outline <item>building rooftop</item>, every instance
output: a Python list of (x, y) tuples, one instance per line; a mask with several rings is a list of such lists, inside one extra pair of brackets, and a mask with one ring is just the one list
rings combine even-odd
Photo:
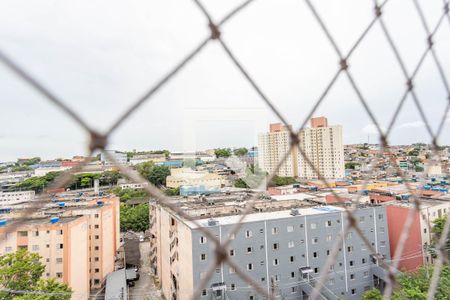
[[(285, 210), (265, 212), (256, 213), (248, 214), (244, 220), (240, 223), (248, 223), (260, 221), (279, 219), (283, 219), (293, 217), (309, 215), (314, 215), (332, 213), (341, 212), (345, 210), (344, 208), (332, 206), (315, 206), (317, 207), (297, 208), (298, 215), (292, 215), (291, 210)], [(230, 225), (235, 224), (240, 221), (241, 215), (232, 215), (228, 216), (220, 217), (215, 217), (214, 220), (218, 222), (218, 225)], [(197, 220), (202, 226), (209, 227), (208, 223), (211, 219), (209, 218)], [(191, 222), (186, 222), (186, 224), (192, 228), (197, 228), (197, 226)]]

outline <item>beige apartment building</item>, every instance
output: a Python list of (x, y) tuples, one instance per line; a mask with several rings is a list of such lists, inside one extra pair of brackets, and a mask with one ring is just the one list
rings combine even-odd
[(23, 248), (31, 252), (37, 253), (42, 257), (41, 262), (45, 265), (44, 278), (55, 278), (59, 281), (68, 284), (74, 291), (72, 299), (88, 299), (90, 290), (89, 281), (89, 238), (88, 221), (86, 217), (82, 216), (73, 216), (75, 217), (49, 218), (45, 218), (31, 219), (20, 225), (9, 232), (8, 223), (0, 228), (0, 255), (11, 253)]
[[(322, 177), (326, 178), (335, 179), (344, 178), (345, 174), (344, 154), (342, 126), (338, 125), (329, 126), (326, 117), (311, 118), (311, 126), (302, 130), (299, 137), (300, 141), (300, 149), (304, 152), (306, 157), (310, 160), (315, 169), (319, 171)], [(299, 170), (298, 177), (311, 179), (319, 177), (318, 174), (299, 152), (298, 154)]]
[(224, 176), (206, 171), (196, 171), (189, 168), (171, 168), (171, 175), (166, 177), (166, 186), (170, 188), (177, 188), (181, 186), (198, 186), (213, 187), (220, 188), (229, 185), (229, 183)]
[[(285, 161), (278, 170), (277, 175), (312, 179), (320, 177), (303, 157), (299, 149), (303, 151), (308, 160), (313, 164), (315, 169), (319, 171), (322, 177), (333, 179), (345, 177), (343, 140), (342, 135), (342, 126), (338, 125), (329, 126), (326, 117), (311, 118), (310, 127), (303, 129), (299, 134), (299, 138), (300, 142), (298, 147), (291, 150)], [(265, 171), (271, 173), (274, 171), (278, 163), (289, 150), (290, 141), (288, 128), (281, 124), (271, 124), (269, 133), (260, 134), (258, 138), (258, 159), (259, 167)]]
[[(31, 252), (35, 252), (42, 256), (42, 261), (46, 266), (44, 278), (55, 278), (69, 285), (74, 291), (72, 299), (89, 299), (90, 289), (101, 288), (105, 282), (107, 274), (114, 271), (116, 252), (120, 246), (120, 201), (116, 196), (112, 195), (104, 197), (86, 197), (83, 201), (75, 202), (73, 198), (62, 195), (60, 198), (61, 202), (55, 203), (54, 207), (48, 208), (38, 214), (33, 216), (25, 223), (16, 228), (9, 225), (14, 222), (14, 217), (4, 220), (7, 224), (0, 227), (0, 231), (5, 237), (0, 239), (0, 255), (15, 251), (20, 248), (25, 248)], [(20, 213), (10, 215), (17, 217)], [(58, 206), (63, 202), (65, 206)]]
[(288, 152), (285, 162), (281, 165), (277, 173), (278, 176), (283, 176), (298, 177), (298, 163), (297, 159), (298, 157), (296, 149), (290, 150), (290, 140), (288, 128), (282, 124), (277, 124), (270, 124), (270, 131), (267, 133), (261, 133), (258, 137), (258, 159), (259, 167), (270, 174), (274, 172), (278, 164)]

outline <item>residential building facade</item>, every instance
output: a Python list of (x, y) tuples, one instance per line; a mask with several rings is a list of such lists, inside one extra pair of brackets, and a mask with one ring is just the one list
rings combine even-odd
[[(219, 239), (223, 241), (228, 238), (232, 239), (230, 246), (226, 250), (236, 264), (271, 294), (284, 299), (299, 299), (310, 296), (313, 288), (339, 234), (343, 234), (345, 228), (348, 224), (343, 208), (327, 206), (317, 206), (290, 210), (264, 211), (248, 215), (238, 233), (230, 237), (228, 233), (240, 218), (239, 214), (199, 219), (197, 221)], [(167, 209), (157, 205), (152, 212), (152, 228), (157, 228), (153, 235), (154, 243), (151, 262), (153, 271), (161, 283), (162, 292), (166, 299), (189, 299), (205, 275), (206, 270), (215, 259), (214, 246), (195, 224), (181, 218)], [(377, 258), (390, 260), (389, 239), (385, 208), (378, 206), (356, 209), (355, 214), (358, 224), (379, 255), (375, 257), (355, 231), (351, 230), (345, 235), (336, 260), (330, 268), (322, 295), (328, 299), (360, 299), (363, 293), (375, 286), (382, 288), (385, 274)], [(224, 263), (217, 267), (206, 288), (201, 291), (201, 299), (256, 299), (260, 297), (251, 286), (237, 275), (235, 269)]]

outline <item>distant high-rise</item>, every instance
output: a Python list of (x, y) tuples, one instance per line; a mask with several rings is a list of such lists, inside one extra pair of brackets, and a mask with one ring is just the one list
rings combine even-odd
[[(343, 178), (345, 175), (343, 139), (342, 134), (342, 125), (337, 125), (329, 126), (328, 123), (327, 118), (323, 117), (311, 118), (311, 127), (302, 130), (299, 137), (300, 141), (300, 148), (304, 153), (316, 170), (319, 171), (323, 178)], [(304, 178), (319, 178), (318, 174), (312, 167), (303, 157), (299, 151), (298, 155), (299, 171), (299, 177)]]
[[(289, 143), (290, 139), (289, 134), (289, 130), (282, 124), (270, 124), (270, 131), (267, 133), (261, 133), (258, 137), (258, 164), (261, 169), (269, 173), (274, 172), (278, 164), (289, 150)], [(287, 156), (285, 161), (276, 172), (278, 176), (298, 176), (297, 165), (297, 152), (293, 149)]]
[[(303, 129), (299, 135), (299, 146), (316, 170), (320, 172), (322, 178), (344, 178), (344, 154), (342, 132), (342, 126), (338, 125), (328, 126), (327, 118), (323, 117), (311, 118), (311, 127)], [(258, 141), (258, 159), (259, 167), (265, 171), (270, 173), (274, 171), (278, 163), (289, 150), (290, 140), (288, 128), (282, 124), (270, 124), (270, 132), (259, 134)], [(298, 147), (291, 150), (288, 154), (285, 161), (276, 173), (280, 176), (289, 176), (312, 179), (320, 177), (318, 175), (307, 161), (301, 154)]]

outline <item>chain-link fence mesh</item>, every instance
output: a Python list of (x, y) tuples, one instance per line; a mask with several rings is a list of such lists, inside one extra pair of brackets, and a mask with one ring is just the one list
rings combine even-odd
[[(426, 48), (412, 71), (408, 69), (384, 19), (383, 14), (391, 1), (373, 1), (373, 18), (367, 21), (367, 26), (361, 29), (361, 33), (346, 54), (340, 47), (325, 19), (317, 9), (313, 0), (303, 0), (335, 53), (339, 62), (330, 82), (326, 85), (308, 114), (297, 130), (293, 130), (275, 104), (264, 92), (221, 36), (222, 25), (230, 21), (243, 10), (249, 9), (253, 0), (245, 1), (230, 12), (221, 20), (214, 20), (208, 10), (200, 0), (193, 0), (204, 16), (210, 29), (210, 35), (203, 39), (200, 44), (189, 52), (185, 57), (121, 115), (106, 132), (100, 133), (89, 126), (81, 117), (28, 72), (17, 64), (12, 57), (0, 51), (0, 60), (9, 70), (31, 86), (46, 99), (55, 105), (69, 118), (73, 120), (90, 135), (89, 155), (83, 163), (63, 173), (46, 189), (38, 195), (38, 201), (28, 208), (24, 216), (16, 220), (10, 227), (10, 231), (28, 218), (32, 212), (45, 205), (50, 199), (46, 191), (58, 187), (65, 187), (73, 178), (73, 174), (81, 171), (89, 162), (94, 151), (105, 150), (110, 136), (145, 103), (149, 101), (159, 89), (163, 88), (180, 70), (185, 69), (191, 60), (200, 54), (208, 43), (217, 43), (224, 49), (224, 54), (235, 66), (268, 107), (288, 129), (290, 134), (290, 148), (272, 173), (268, 175), (267, 181), (271, 182), (292, 149), (296, 147), (305, 161), (309, 165), (338, 200), (342, 197), (332, 189), (330, 184), (320, 173), (299, 146), (299, 132), (306, 127), (308, 120), (316, 114), (319, 107), (339, 78), (343, 77), (347, 79), (358, 100), (368, 117), (374, 125), (379, 135), (380, 150), (371, 163), (372, 169), (364, 175), (363, 186), (366, 187), (376, 169), (380, 157), (388, 155), (391, 164), (402, 178), (411, 195), (411, 200), (414, 204), (410, 209), (392, 260), (387, 261), (382, 258), (359, 227), (353, 212), (358, 206), (359, 199), (345, 210), (348, 225), (336, 239), (330, 255), (322, 268), (310, 299), (316, 299), (320, 297), (329, 273), (329, 268), (335, 261), (344, 237), (349, 230), (356, 231), (373, 255), (378, 258), (381, 265), (388, 274), (384, 297), (391, 298), (396, 281), (396, 273), (399, 263), (403, 256), (403, 247), (409, 236), (415, 212), (419, 211), (422, 201), (410, 185), (404, 173), (398, 166), (388, 141), (395, 123), (408, 97), (411, 98), (428, 133), (435, 158), (440, 159), (438, 139), (441, 135), (447, 120), (450, 103), (450, 89), (444, 66), (437, 55), (434, 37), (441, 27), (450, 25), (449, 1), (442, 1), (442, 9), (436, 23), (430, 25), (418, 0), (411, 0), (417, 13), (417, 18), (423, 28), (423, 33), (421, 37), (426, 43)], [(376, 26), (380, 27), (385, 38), (385, 43), (389, 46), (404, 77), (405, 87), (403, 95), (395, 106), (395, 112), (386, 129), (379, 122), (371, 107), (371, 103), (361, 90), (350, 68), (351, 59), (361, 43)], [(195, 219), (181, 209), (155, 186), (150, 183), (143, 188), (156, 200), (150, 205), (159, 205), (169, 208), (185, 219), (195, 224), (214, 245), (215, 259), (207, 269), (200, 283), (191, 298), (198, 299), (216, 270), (223, 263), (227, 264), (260, 295), (267, 299), (275, 299), (275, 295), (271, 294), (242, 269), (225, 250), (231, 242), (230, 238), (221, 241), (212, 233)], [(424, 112), (423, 105), (432, 104), (418, 98), (415, 88), (415, 80), (427, 57), (431, 57), (439, 76), (447, 97), (441, 100), (446, 102), (446, 108), (441, 116), (437, 130), (433, 130), (427, 117)], [(434, 299), (443, 265), (449, 263), (445, 246), (450, 227), (450, 218), (448, 218), (437, 246), (437, 257), (434, 263), (432, 278), (428, 293), (428, 299)], [(116, 163), (113, 156), (109, 156), (121, 173), (134, 182), (142, 182), (147, 181), (135, 169)], [(246, 203), (246, 207), (239, 220), (228, 233), (230, 237), (239, 231), (243, 221), (252, 210), (256, 195)]]

